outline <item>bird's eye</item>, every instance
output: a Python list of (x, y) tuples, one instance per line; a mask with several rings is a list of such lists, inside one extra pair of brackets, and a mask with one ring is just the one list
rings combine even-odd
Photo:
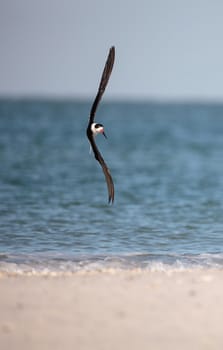
[(97, 129), (103, 127), (102, 124), (96, 124), (95, 127)]

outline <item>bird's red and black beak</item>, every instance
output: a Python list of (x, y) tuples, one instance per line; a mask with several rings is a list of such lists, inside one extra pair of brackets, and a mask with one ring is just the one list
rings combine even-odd
[(103, 136), (107, 139), (107, 137), (104, 131), (104, 129), (102, 132)]
[(107, 139), (107, 137), (104, 131), (104, 127), (102, 126), (100, 130), (100, 133), (104, 135), (103, 136)]

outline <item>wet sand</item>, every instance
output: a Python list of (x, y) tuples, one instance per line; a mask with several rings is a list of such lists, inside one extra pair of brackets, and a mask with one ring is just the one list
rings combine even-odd
[(24, 350), (47, 349), (97, 350), (116, 349), (154, 349), (191, 349), (223, 349), (223, 270), (196, 270), (179, 271), (153, 272), (136, 270), (128, 271), (120, 271), (110, 270), (102, 272), (91, 272), (57, 276), (45, 275), (29, 276), (25, 275), (17, 276), (0, 275), (0, 349), (20, 349)]

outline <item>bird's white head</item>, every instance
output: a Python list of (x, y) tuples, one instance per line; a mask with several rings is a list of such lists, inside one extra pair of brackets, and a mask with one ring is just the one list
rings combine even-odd
[(106, 134), (105, 134), (103, 125), (98, 123), (92, 123), (91, 128), (91, 130), (93, 134), (93, 136), (95, 136), (99, 134), (103, 134), (105, 138), (107, 138)]

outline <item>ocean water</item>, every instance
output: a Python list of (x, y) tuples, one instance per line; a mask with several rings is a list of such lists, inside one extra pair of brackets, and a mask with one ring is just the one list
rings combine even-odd
[(91, 101), (6, 100), (2, 99), (0, 103), (0, 272), (19, 273), (30, 271), (49, 271), (70, 272), (82, 270), (112, 268), (132, 268), (155, 269), (206, 267), (223, 268), (223, 104), (185, 104), (141, 102), (103, 102), (99, 108), (96, 121), (104, 124), (107, 140), (101, 136), (97, 136), (97, 144), (112, 173), (115, 186), (115, 203), (109, 206), (105, 180), (101, 168), (89, 151), (89, 144), (86, 137), (86, 129)]

